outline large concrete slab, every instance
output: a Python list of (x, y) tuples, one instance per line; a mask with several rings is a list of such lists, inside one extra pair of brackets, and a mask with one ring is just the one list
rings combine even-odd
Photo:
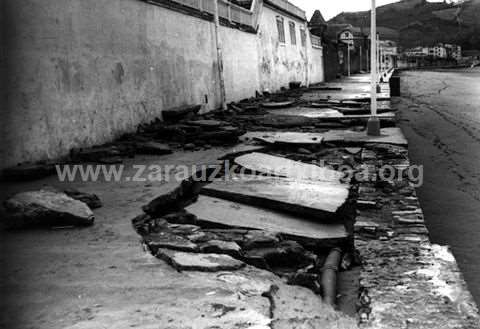
[(270, 144), (278, 143), (303, 145), (310, 144), (321, 144), (323, 140), (323, 134), (319, 133), (286, 132), (257, 131), (252, 132), (248, 132), (240, 137), (240, 140), (245, 141), (258, 140)]
[(201, 194), (233, 201), (296, 214), (311, 217), (318, 220), (334, 220), (337, 212), (346, 201), (349, 193), (348, 185), (335, 183), (301, 180), (297, 180), (285, 178), (271, 177), (248, 175), (234, 175), (227, 178), (228, 179), (217, 180), (206, 186), (201, 190)]
[(340, 240), (349, 237), (343, 224), (324, 224), (316, 222), (314, 219), (306, 217), (304, 218), (280, 212), (212, 197), (200, 195), (197, 202), (186, 208), (187, 211), (193, 214), (200, 220), (208, 222), (230, 226), (263, 230), (271, 232), (276, 232), (287, 235), (318, 240)]
[(258, 140), (270, 144), (310, 145), (319, 144), (323, 142), (333, 142), (356, 143), (362, 144), (365, 143), (382, 143), (406, 146), (408, 143), (400, 128), (394, 127), (381, 129), (381, 136), (367, 136), (366, 132), (361, 131), (361, 132), (349, 130), (330, 130), (324, 133), (283, 132), (272, 132), (262, 131), (248, 132), (240, 137), (240, 139), (245, 141), (252, 140)]
[(330, 169), (311, 164), (309, 164), (263, 153), (253, 152), (237, 157), (234, 162), (243, 167), (253, 171), (279, 176), (291, 178), (295, 179), (337, 183), (344, 177), (343, 173)]
[(282, 115), (290, 115), (301, 116), (311, 118), (337, 117), (342, 116), (341, 112), (335, 109), (329, 108), (302, 107), (297, 107), (293, 108), (289, 108), (274, 110), (269, 110), (269, 113), (273, 114)]
[(196, 271), (207, 272), (230, 271), (237, 270), (245, 266), (244, 263), (227, 255), (217, 254), (191, 253), (159, 248), (155, 257), (162, 259), (171, 265), (179, 271)]
[(62, 192), (43, 189), (33, 191), (29, 191), (16, 194), (4, 202), (6, 213), (3, 217), (3, 221), (8, 228), (27, 228), (38, 227), (61, 226), (86, 226), (94, 224), (94, 215), (90, 208), (83, 202), (74, 199)]
[(409, 144), (399, 127), (393, 127), (389, 128), (385, 128), (381, 129), (381, 136), (368, 136), (365, 132), (361, 132), (349, 130), (330, 130), (327, 132), (322, 134), (323, 140), (325, 142), (334, 142), (357, 143), (379, 143), (399, 145), (405, 146)]

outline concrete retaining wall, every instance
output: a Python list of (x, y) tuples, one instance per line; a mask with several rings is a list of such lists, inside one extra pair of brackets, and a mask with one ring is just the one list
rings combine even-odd
[[(0, 147), (0, 169), (22, 162), (57, 158), (66, 154), (73, 148), (86, 147), (111, 141), (122, 133), (134, 131), (139, 123), (147, 122), (161, 115), (162, 110), (186, 104), (203, 104), (204, 112), (220, 106), (219, 84), (213, 22), (137, 0), (6, 0), (2, 3), (4, 18), (1, 22), (5, 40), (6, 60), (0, 62), (3, 77), (7, 77), (2, 89)], [(256, 90), (268, 89), (274, 91), (294, 80), (306, 82), (305, 51), (302, 47), (298, 26), (306, 23), (297, 20), (297, 45), (279, 46), (274, 10), (264, 7), (258, 35), (222, 26), (219, 31), (223, 46), (225, 81), (227, 101), (234, 101), (253, 96)], [(311, 68), (314, 80), (324, 79), (322, 69)], [(288, 18), (285, 25), (286, 36), (289, 41)]]

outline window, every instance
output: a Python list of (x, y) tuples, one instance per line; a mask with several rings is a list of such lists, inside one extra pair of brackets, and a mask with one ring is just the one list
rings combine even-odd
[(290, 36), (291, 43), (292, 45), (296, 45), (296, 36), (295, 23), (293, 22), (289, 22), (289, 26)]
[(277, 25), (279, 42), (281, 43), (285, 43), (285, 34), (284, 25), (284, 21), (283, 17), (278, 16), (277, 15), (276, 20)]
[(306, 38), (307, 38), (305, 29), (303, 28), (300, 29), (301, 43), (302, 47), (306, 47)]

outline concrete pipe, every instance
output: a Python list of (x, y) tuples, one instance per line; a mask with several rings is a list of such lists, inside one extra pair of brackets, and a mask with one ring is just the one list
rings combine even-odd
[(322, 270), (321, 281), (323, 299), (325, 303), (334, 306), (336, 301), (336, 292), (337, 274), (342, 255), (342, 250), (339, 248), (333, 248), (330, 252), (325, 262)]

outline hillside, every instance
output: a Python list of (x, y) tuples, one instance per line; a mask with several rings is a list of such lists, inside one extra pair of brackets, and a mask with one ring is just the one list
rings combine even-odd
[[(430, 45), (439, 42), (457, 43), (466, 49), (480, 49), (480, 0), (467, 0), (454, 3), (438, 2), (429, 2), (425, 0), (403, 0), (398, 2), (378, 7), (377, 12), (377, 25), (381, 27), (387, 27), (398, 31), (400, 36), (398, 40), (401, 47), (412, 47), (422, 45)], [(331, 19), (328, 23), (346, 23), (361, 27), (370, 27), (370, 10), (361, 12), (344, 12)]]

